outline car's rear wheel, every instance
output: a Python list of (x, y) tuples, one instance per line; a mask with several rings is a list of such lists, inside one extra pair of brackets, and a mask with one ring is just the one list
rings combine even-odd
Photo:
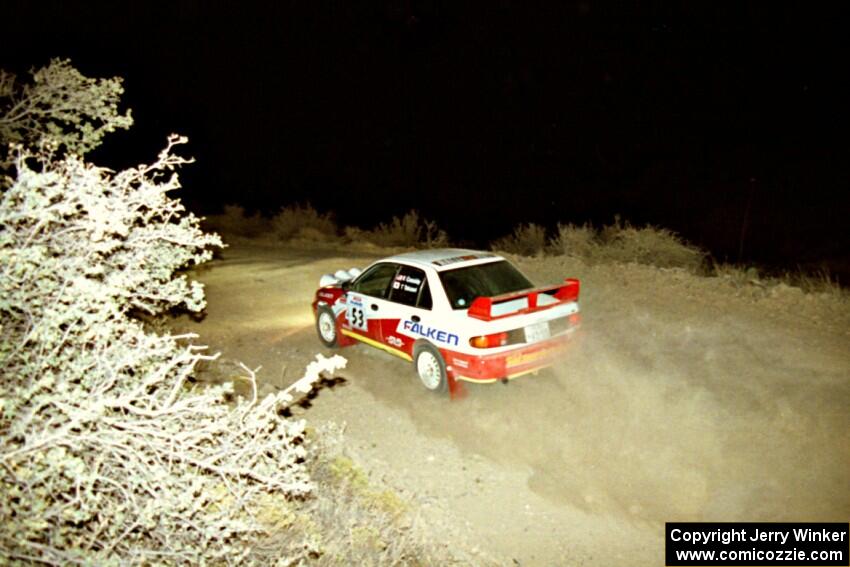
[(338, 340), (336, 320), (331, 308), (326, 305), (318, 306), (316, 322), (317, 333), (321, 341), (326, 347), (333, 348), (338, 345)]
[(415, 347), (414, 365), (420, 380), (426, 389), (435, 392), (443, 392), (447, 390), (448, 381), (445, 361), (437, 348), (428, 343), (421, 343)]

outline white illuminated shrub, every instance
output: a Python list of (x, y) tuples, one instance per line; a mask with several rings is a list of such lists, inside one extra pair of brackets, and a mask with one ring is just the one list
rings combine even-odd
[[(173, 309), (202, 310), (205, 304), (202, 287), (179, 272), (212, 257), (209, 248), (222, 245), (218, 236), (201, 232), (197, 219), (168, 193), (180, 186), (174, 169), (188, 162), (173, 152), (185, 139), (173, 136), (154, 163), (114, 173), (90, 164), (66, 149), (86, 150), (100, 138), (85, 126), (81, 137), (52, 138), (53, 128), (32, 147), (15, 146), (7, 183), (0, 191), (0, 465), (0, 563), (96, 564), (239, 563), (266, 528), (255, 510), (268, 497), (294, 498), (312, 490), (305, 466), (304, 422), (280, 418), (278, 410), (292, 399), (290, 390), (305, 391), (321, 372), (340, 368), (345, 359), (318, 359), (302, 380), (285, 390), (258, 400), (254, 373), (245, 368), (254, 396), (232, 402), (231, 385), (199, 387), (192, 378), (196, 363), (209, 357), (191, 336), (158, 335), (145, 328), (136, 314), (161, 314)], [(111, 109), (112, 89), (87, 91)], [(25, 134), (11, 136), (4, 130), (5, 141), (27, 141)], [(58, 104), (57, 99), (39, 99), (31, 104)], [(14, 101), (36, 96), (16, 93)]]
[(100, 144), (104, 135), (117, 129), (128, 129), (133, 123), (129, 110), (124, 114), (119, 113), (118, 106), (123, 90), (121, 78), (95, 79), (85, 77), (66, 60), (53, 59), (47, 67), (32, 71), (32, 84), (20, 84), (14, 75), (0, 69), (0, 140), (5, 144), (11, 142), (33, 147), (45, 141), (79, 155), (83, 155)]

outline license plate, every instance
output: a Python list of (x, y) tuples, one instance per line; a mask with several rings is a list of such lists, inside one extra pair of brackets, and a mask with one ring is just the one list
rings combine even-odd
[(525, 338), (527, 343), (532, 343), (542, 341), (550, 338), (550, 331), (548, 321), (545, 321), (531, 325), (525, 327)]

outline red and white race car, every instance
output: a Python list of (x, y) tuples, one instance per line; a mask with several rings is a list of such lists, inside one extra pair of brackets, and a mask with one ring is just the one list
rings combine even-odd
[(522, 273), (505, 259), (489, 252), (458, 249), (436, 249), (401, 254), (378, 261), (361, 271), (354, 269), (323, 276), (312, 304), (319, 338), (327, 347), (346, 346), (361, 341), (412, 362), (424, 386), (431, 391), (443, 391), (456, 380), (484, 383), (511, 379), (549, 366), (566, 345), (579, 326), (579, 280), (567, 279), (560, 285), (536, 288)]

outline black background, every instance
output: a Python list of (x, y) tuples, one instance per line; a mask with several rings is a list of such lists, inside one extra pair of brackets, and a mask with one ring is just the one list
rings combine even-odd
[(190, 136), (187, 152), (199, 161), (183, 172), (183, 200), (198, 213), (217, 212), (225, 202), (272, 214), (282, 205), (308, 201), (322, 211), (334, 210), (342, 223), (368, 226), (415, 207), (457, 238), (481, 246), (522, 222), (611, 222), (616, 214), (632, 222), (662, 224), (711, 249), (718, 259), (739, 260), (743, 225), (747, 223), (741, 259), (790, 268), (828, 260), (839, 272), (847, 267), (850, 157), (848, 138), (848, 24), (846, 3), (708, 2), (469, 2), (409, 1), (371, 2), (175, 3), (4, 2), (2, 67), (22, 73), (55, 57), (68, 57), (86, 76), (124, 76), (126, 105), (134, 110), (135, 125), (129, 132), (113, 134), (93, 157), (96, 162), (117, 167), (152, 160), (171, 131)]

